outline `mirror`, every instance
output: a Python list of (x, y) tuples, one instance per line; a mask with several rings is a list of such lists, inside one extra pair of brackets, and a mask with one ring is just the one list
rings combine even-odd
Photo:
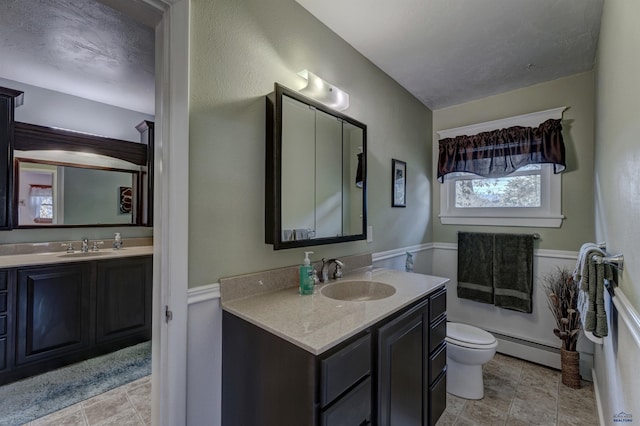
[(152, 151), (152, 123), (144, 122), (142, 127), (138, 126), (143, 139), (148, 136), (151, 144), (135, 143), (23, 123), (15, 123), (13, 211), (13, 228), (103, 226), (151, 226), (150, 218), (152, 201), (152, 187), (150, 165)]
[(359, 122), (284, 87), (276, 84), (276, 91), (267, 97), (267, 135), (266, 204), (266, 242), (274, 245), (274, 249), (292, 248), (366, 239), (366, 125)]
[(16, 158), (16, 183), (18, 198), (17, 207), (18, 217), (17, 226), (86, 225), (115, 225), (134, 224), (136, 216), (134, 200), (138, 185), (140, 171), (103, 168), (80, 164), (64, 165), (51, 162)]

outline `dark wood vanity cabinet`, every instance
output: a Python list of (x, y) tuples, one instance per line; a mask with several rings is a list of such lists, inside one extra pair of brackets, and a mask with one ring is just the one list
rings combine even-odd
[(90, 314), (91, 288), (90, 281), (91, 265), (87, 263), (78, 264), (50, 265), (44, 267), (17, 269), (16, 311), (16, 365), (22, 365), (71, 353), (88, 348), (90, 343)]
[(9, 362), (9, 353), (8, 349), (10, 344), (8, 331), (9, 329), (9, 315), (10, 313), (9, 308), (10, 304), (9, 295), (9, 285), (8, 272), (10, 271), (0, 269), (0, 374), (8, 368)]
[(13, 173), (13, 155), (14, 133), (14, 112), (16, 107), (22, 104), (23, 96), (23, 92), (3, 87), (0, 87), (0, 230), (7, 230), (13, 227)]
[(434, 425), (446, 407), (446, 291), (443, 286), (435, 292), (324, 353), (317, 356), (228, 312), (223, 311), (223, 360), (222, 425), (230, 424), (351, 426), (356, 425)]
[(378, 397), (377, 424), (381, 426), (406, 425), (430, 425), (435, 424), (446, 407), (446, 289), (443, 288), (405, 312), (378, 328)]
[(150, 339), (151, 335), (152, 291), (152, 256), (142, 256), (117, 259), (14, 268), (0, 270), (0, 385), (106, 353)]
[(152, 265), (151, 257), (142, 262), (140, 258), (128, 258), (116, 260), (106, 260), (97, 263), (96, 300), (96, 343), (102, 344), (128, 337), (133, 335), (147, 336), (151, 325), (152, 305)]

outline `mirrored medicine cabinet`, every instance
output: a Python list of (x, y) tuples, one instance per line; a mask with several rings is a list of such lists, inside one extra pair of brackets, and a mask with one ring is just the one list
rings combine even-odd
[(366, 156), (367, 128), (364, 124), (281, 85), (276, 83), (274, 92), (268, 95), (266, 100), (267, 108), (265, 215), (265, 242), (272, 245), (275, 250), (361, 240), (366, 239)]

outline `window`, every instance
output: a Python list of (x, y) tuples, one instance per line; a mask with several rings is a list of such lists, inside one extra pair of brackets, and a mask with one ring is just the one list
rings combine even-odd
[(48, 185), (30, 185), (29, 202), (33, 213), (33, 221), (36, 223), (53, 223), (53, 194), (52, 187)]
[(499, 178), (484, 178), (468, 173), (458, 173), (446, 178), (441, 188), (441, 210), (440, 219), (443, 224), (491, 225), (516, 226), (558, 227), (562, 224), (561, 205), (561, 174), (553, 174), (553, 165), (543, 164), (526, 166), (505, 177)]
[(455, 208), (506, 208), (510, 207), (527, 208), (536, 208), (541, 206), (541, 165), (530, 165), (521, 168), (507, 177), (499, 178), (483, 178), (473, 175), (469, 176), (463, 174), (455, 179), (454, 200)]
[(443, 224), (546, 227), (561, 227), (563, 217), (561, 213), (561, 173), (565, 168), (565, 152), (561, 124), (562, 112), (565, 107), (447, 130), (439, 131), (437, 179), (441, 182), (440, 209), (440, 219)]

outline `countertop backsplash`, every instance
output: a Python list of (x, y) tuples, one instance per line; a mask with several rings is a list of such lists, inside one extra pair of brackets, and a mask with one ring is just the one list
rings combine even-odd
[[(221, 301), (226, 302), (237, 299), (280, 290), (299, 285), (299, 264), (287, 267), (230, 277), (220, 279)], [(338, 258), (344, 262), (343, 273), (346, 273), (372, 265), (372, 257), (371, 253), (362, 254), (342, 257)], [(317, 261), (312, 263), (320, 276), (321, 261)]]
[[(77, 251), (80, 247), (80, 240), (69, 240), (67, 241), (46, 242), (30, 243), (0, 244), (0, 256), (48, 253), (63, 252), (67, 249), (61, 245), (71, 241)], [(153, 245), (153, 237), (131, 238), (123, 237), (124, 247), (130, 247), (149, 246)], [(105, 243), (99, 249), (104, 249), (111, 248), (113, 244), (114, 239), (95, 239)], [(94, 238), (89, 240), (93, 242)]]

